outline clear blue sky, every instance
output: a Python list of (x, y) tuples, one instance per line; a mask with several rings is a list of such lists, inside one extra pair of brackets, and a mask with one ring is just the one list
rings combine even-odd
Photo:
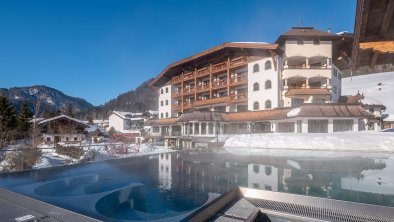
[(159, 74), (168, 64), (224, 42), (239, 41), (259, 41), (274, 42), (279, 35), (293, 26), (299, 26), (302, 20), (305, 26), (312, 26), (324, 30), (331, 28), (333, 32), (346, 31), (353, 32), (356, 0), (241, 0), (181, 0), (177, 1), (119, 0), (26, 0), (1, 0), (0, 5), (0, 88), (7, 88), (15, 86), (45, 85), (56, 88), (69, 95), (83, 98), (95, 105), (102, 104), (122, 93), (135, 88), (142, 82)]

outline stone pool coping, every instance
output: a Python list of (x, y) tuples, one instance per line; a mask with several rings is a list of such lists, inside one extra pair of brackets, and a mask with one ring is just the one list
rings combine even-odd
[(42, 221), (48, 221), (75, 222), (98, 222), (101, 220), (94, 219), (87, 216), (76, 213), (44, 202), (25, 196), (0, 188), (0, 215), (2, 222), (11, 221), (15, 222), (17, 218), (20, 218), (20, 221), (32, 221), (30, 220), (23, 220), (23, 217), (30, 215), (34, 217), (34, 219), (39, 219)]

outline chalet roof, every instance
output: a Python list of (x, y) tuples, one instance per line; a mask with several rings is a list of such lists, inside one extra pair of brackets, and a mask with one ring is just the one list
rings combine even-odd
[(301, 105), (298, 115), (293, 116), (296, 117), (340, 117), (363, 118), (374, 118), (374, 115), (366, 111), (359, 105), (332, 104), (324, 104), (316, 105), (310, 104), (306, 104), (302, 106)]
[(113, 111), (112, 113), (119, 117), (123, 119), (133, 119), (137, 116), (141, 116), (144, 114), (142, 113), (135, 113), (129, 112), (117, 111)]
[(225, 120), (230, 122), (245, 121), (257, 121), (270, 120), (274, 120), (285, 119), (286, 117), (287, 112), (288, 112), (292, 109), (290, 108), (277, 108), (277, 109), (254, 111), (241, 112), (224, 114), (224, 118)]
[(173, 125), (177, 124), (177, 118), (165, 118), (161, 119), (150, 119), (145, 121), (144, 126), (160, 126)]
[(339, 103), (344, 104), (361, 104), (361, 101), (360, 100), (364, 99), (364, 96), (359, 94), (355, 94), (357, 95), (348, 95), (340, 96), (339, 101)]
[(196, 54), (173, 63), (167, 66), (150, 84), (152, 86), (156, 86), (160, 83), (163, 84), (167, 82), (171, 77), (170, 71), (179, 67), (187, 63), (194, 61), (196, 62), (201, 59), (210, 59), (207, 57), (213, 56), (219, 52), (228, 49), (239, 49), (262, 50), (278, 50), (278, 44), (270, 44), (263, 42), (228, 42), (214, 47)]
[(331, 94), (329, 90), (324, 88), (299, 88), (295, 89), (290, 89), (284, 94), (287, 96), (304, 96), (321, 95), (331, 95)]
[(368, 66), (372, 67), (380, 64), (394, 64), (394, 1), (370, 0), (358, 0), (357, 2), (355, 23), (354, 32), (354, 38), (352, 52), (352, 70), (355, 71), (359, 68), (357, 67)]
[(41, 121), (37, 124), (37, 126), (41, 126), (46, 124), (50, 122), (57, 121), (62, 119), (66, 119), (72, 122), (74, 122), (82, 126), (87, 128), (88, 127), (90, 126), (81, 120), (76, 119), (68, 116), (66, 115), (61, 115), (56, 117), (51, 118)]
[(305, 39), (312, 39), (316, 38), (323, 39), (339, 39), (340, 37), (339, 35), (327, 31), (323, 31), (317, 30), (312, 27), (293, 27), (288, 31), (286, 32), (279, 36), (279, 37), (275, 42), (276, 44), (280, 43), (284, 40), (289, 39), (300, 39), (298, 38)]

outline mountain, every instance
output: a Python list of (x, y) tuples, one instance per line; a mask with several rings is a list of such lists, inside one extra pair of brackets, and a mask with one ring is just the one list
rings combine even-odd
[(73, 97), (66, 95), (60, 91), (46, 86), (39, 86), (19, 87), (15, 87), (7, 89), (5, 88), (0, 88), (0, 95), (7, 97), (8, 99), (16, 108), (18, 111), (22, 104), (26, 102), (28, 104), (30, 111), (33, 111), (37, 105), (39, 100), (41, 101), (39, 111), (40, 114), (47, 112), (52, 112), (63, 109), (63, 111), (66, 107), (71, 105), (75, 112), (79, 112), (93, 108), (93, 105), (89, 103), (85, 100), (80, 98)]
[(134, 90), (129, 91), (120, 95), (101, 106), (95, 107), (85, 111), (78, 114), (77, 113), (77, 117), (84, 120), (88, 120), (91, 116), (92, 119), (107, 119), (112, 111), (138, 112), (143, 112), (149, 110), (158, 110), (158, 99), (156, 95), (155, 89), (149, 85), (153, 78), (144, 82), (140, 85)]

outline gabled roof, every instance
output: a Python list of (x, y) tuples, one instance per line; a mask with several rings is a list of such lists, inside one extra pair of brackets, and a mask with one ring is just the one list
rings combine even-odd
[(47, 123), (62, 119), (66, 119), (72, 122), (74, 122), (85, 127), (89, 127), (89, 125), (84, 122), (84, 121), (73, 118), (66, 115), (62, 115), (55, 117), (51, 118), (41, 121), (37, 124), (37, 126), (41, 126), (47, 124)]
[(277, 50), (279, 45), (275, 44), (271, 44), (263, 42), (227, 42), (229, 43), (224, 43), (222, 44), (201, 52), (194, 55), (173, 63), (167, 66), (150, 84), (152, 86), (156, 86), (161, 79), (165, 76), (167, 72), (176, 67), (189, 62), (200, 59), (203, 57), (207, 56), (224, 49), (234, 48), (245, 49), (256, 49)]
[(279, 36), (279, 38), (274, 42), (277, 44), (287, 39), (299, 39), (297, 38), (306, 39), (312, 38), (327, 39), (339, 39), (340, 35), (326, 31), (323, 31), (317, 30), (312, 27), (293, 27), (288, 31)]
[(129, 112), (117, 111), (113, 111), (112, 113), (118, 116), (123, 119), (135, 119), (135, 116), (140, 116), (143, 114), (141, 113), (135, 113)]

